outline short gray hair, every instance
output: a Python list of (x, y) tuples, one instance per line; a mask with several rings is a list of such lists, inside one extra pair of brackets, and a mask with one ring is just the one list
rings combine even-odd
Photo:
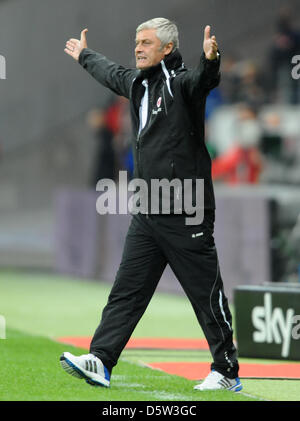
[(170, 42), (174, 43), (173, 44), (173, 51), (179, 47), (178, 29), (175, 23), (167, 19), (163, 18), (155, 18), (145, 22), (141, 24), (137, 27), (136, 32), (137, 33), (145, 29), (156, 29), (156, 35), (161, 41), (161, 46), (163, 47)]

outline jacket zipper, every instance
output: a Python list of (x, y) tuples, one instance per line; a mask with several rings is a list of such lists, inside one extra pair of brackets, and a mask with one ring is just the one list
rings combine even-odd
[(173, 160), (171, 162), (172, 173), (171, 177), (172, 175), (172, 179), (175, 178), (175, 164)]
[(136, 143), (137, 159), (137, 163), (138, 177), (141, 177), (140, 170), (140, 135), (138, 132)]
[(166, 115), (168, 115), (168, 112), (166, 104), (165, 93), (165, 86), (166, 86), (164, 81), (163, 91), (162, 89), (163, 93), (163, 97), (165, 109)]
[(138, 173), (139, 177), (141, 177), (140, 168), (140, 164), (141, 150), (140, 152), (141, 146), (141, 135), (144, 130), (150, 125), (151, 121), (152, 114), (151, 109), (151, 102), (150, 91), (149, 89), (148, 104), (148, 111), (147, 120), (145, 125), (138, 134), (136, 141), (136, 147), (138, 158), (137, 163), (138, 169)]

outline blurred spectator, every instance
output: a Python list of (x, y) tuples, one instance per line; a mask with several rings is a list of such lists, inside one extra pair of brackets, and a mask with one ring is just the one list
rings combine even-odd
[(248, 105), (243, 104), (239, 106), (238, 115), (238, 119), (236, 127), (236, 138), (233, 146), (225, 153), (215, 158), (212, 162), (212, 172), (213, 180), (222, 180), (230, 184), (247, 183), (257, 183), (262, 169), (262, 159), (258, 147), (261, 135), (261, 131), (260, 124), (257, 118), (257, 114), (255, 109)]
[(93, 110), (89, 112), (87, 120), (89, 126), (94, 130), (98, 144), (96, 149), (94, 165), (90, 182), (91, 186), (95, 187), (97, 183), (100, 179), (107, 178), (117, 181), (118, 179), (118, 171), (126, 166), (124, 161), (125, 159), (123, 155), (127, 153), (127, 147), (126, 140), (124, 140), (125, 132), (127, 136), (126, 125), (124, 119), (124, 114), (126, 114), (127, 100), (122, 97), (113, 97), (106, 108)]
[(205, 119), (209, 119), (216, 109), (224, 103), (221, 91), (219, 87), (217, 87), (210, 91), (209, 95), (207, 96), (205, 112)]
[(290, 229), (281, 229), (280, 234), (280, 252), (279, 256), (282, 261), (283, 270), (282, 277), (282, 281), (300, 282), (300, 214), (299, 213), (296, 221)]
[(237, 87), (237, 91), (235, 101), (240, 102), (251, 103), (253, 106), (258, 107), (262, 105), (266, 102), (266, 95), (264, 85), (263, 77), (256, 64), (252, 61), (247, 61), (242, 63), (240, 67), (240, 77), (239, 82)]
[(115, 140), (117, 159), (118, 170), (126, 170), (127, 172), (128, 179), (131, 179), (133, 172), (133, 164), (132, 147), (131, 140), (132, 132), (130, 112), (129, 105), (129, 101), (123, 97), (118, 98), (120, 105), (121, 109), (120, 116), (120, 129), (116, 135)]
[(300, 283), (300, 214), (299, 214), (295, 225), (291, 233), (290, 241), (290, 245), (291, 253), (292, 257), (291, 260), (288, 260), (288, 264), (290, 271), (296, 275), (296, 281), (297, 279)]
[(216, 109), (220, 106), (224, 104), (223, 92), (219, 85), (218, 86), (210, 91), (207, 97), (206, 101), (205, 114), (205, 118), (206, 120), (210, 119), (210, 118)]
[(220, 86), (224, 103), (231, 104), (237, 101), (238, 85), (239, 87), (240, 77), (237, 60), (236, 56), (231, 53), (225, 55), (222, 59), (221, 78), (221, 82)]
[(230, 53), (224, 57), (223, 61), (220, 86), (224, 103), (230, 104), (240, 102), (250, 103), (260, 107), (266, 100), (265, 84), (262, 72), (260, 72), (256, 64), (252, 61), (238, 61), (236, 57)]
[(291, 77), (291, 61), (293, 56), (299, 54), (300, 48), (300, 36), (299, 31), (294, 29), (292, 23), (292, 12), (288, 7), (284, 7), (279, 12), (279, 13), (276, 25), (276, 32), (273, 40), (273, 44), (270, 49), (270, 76), (271, 102), (276, 101), (283, 103), (295, 104), (299, 103), (299, 83)]
[(269, 159), (278, 160), (282, 160), (283, 156), (283, 137), (281, 131), (281, 122), (279, 114), (275, 111), (271, 111), (266, 114), (262, 119), (263, 127), (263, 132), (262, 136), (260, 140), (260, 149), (264, 156)]

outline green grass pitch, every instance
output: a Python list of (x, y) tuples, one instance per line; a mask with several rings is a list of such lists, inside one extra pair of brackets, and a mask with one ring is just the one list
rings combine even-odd
[[(7, 338), (1, 345), (0, 400), (61, 401), (61, 400), (84, 401), (155, 401), (226, 400), (252, 400), (248, 397), (227, 391), (201, 393), (193, 391), (192, 385), (196, 383), (177, 376), (173, 376), (128, 362), (121, 360), (113, 372), (110, 388), (92, 387), (86, 384), (84, 380), (79, 380), (68, 375), (60, 368), (59, 359), (60, 354), (66, 349), (65, 345), (54, 342), (45, 337), (33, 336), (9, 329)], [(84, 350), (68, 346), (69, 350), (75, 354), (87, 353)]]
[[(94, 401), (199, 401), (300, 400), (300, 380), (263, 380), (243, 379), (243, 393), (233, 393), (228, 391), (208, 392), (193, 391), (193, 386), (196, 382), (138, 365), (138, 361), (193, 361), (210, 360), (209, 353), (165, 351), (124, 350), (118, 364), (114, 369), (109, 389), (88, 386), (84, 381), (71, 377), (62, 370), (59, 363), (59, 357), (63, 351), (69, 351), (77, 355), (88, 351), (55, 342), (52, 338), (60, 336), (85, 336), (92, 335), (99, 321), (102, 309), (106, 302), (110, 287), (101, 283), (42, 274), (11, 271), (0, 271), (0, 314), (5, 316), (7, 325), (7, 338), (0, 341), (1, 360), (0, 381), (0, 401)], [(134, 332), (135, 337), (203, 337), (188, 300), (184, 297), (156, 293), (145, 314)]]

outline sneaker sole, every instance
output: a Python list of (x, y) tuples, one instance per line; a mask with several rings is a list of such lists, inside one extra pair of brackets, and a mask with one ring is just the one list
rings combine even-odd
[(80, 379), (84, 379), (89, 385), (96, 386), (104, 387), (108, 388), (110, 386), (110, 382), (104, 379), (100, 381), (101, 380), (97, 380), (93, 379), (87, 375), (77, 366), (71, 361), (63, 355), (60, 358), (60, 362), (63, 369), (69, 374), (75, 377)]
[(237, 384), (227, 390), (229, 390), (234, 392), (238, 392), (242, 390), (243, 388), (242, 384), (240, 383)]
[(207, 391), (211, 391), (228, 390), (234, 392), (240, 392), (243, 388), (242, 384), (240, 383), (239, 383), (229, 388), (212, 389), (202, 389), (195, 387), (194, 386), (194, 390)]

